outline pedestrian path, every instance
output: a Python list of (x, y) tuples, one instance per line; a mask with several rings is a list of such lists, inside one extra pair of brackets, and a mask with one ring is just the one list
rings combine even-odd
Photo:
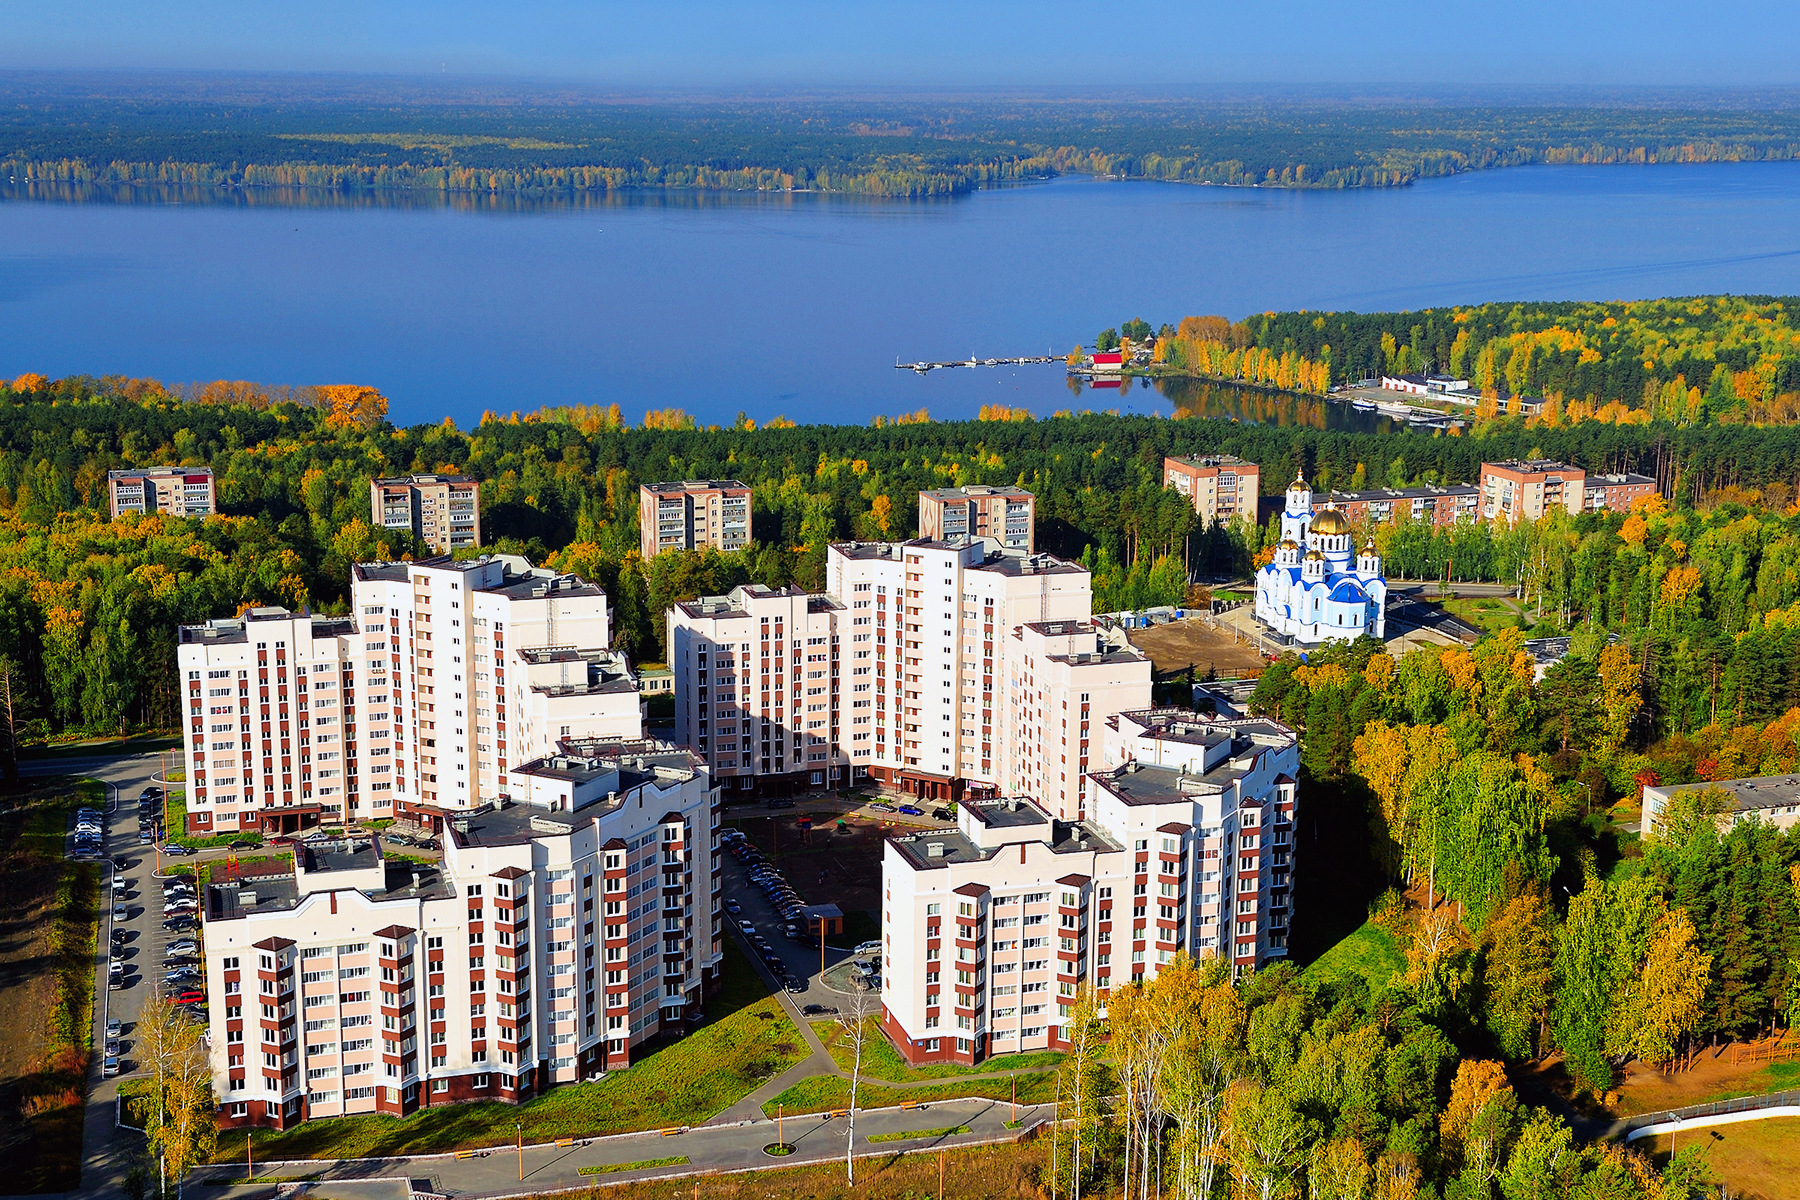
[[(410, 1157), (257, 1163), (258, 1185), (244, 1186), (242, 1166), (220, 1164), (197, 1170), (186, 1180), (184, 1194), (202, 1200), (263, 1200), (274, 1195), (275, 1181), (372, 1185), (370, 1190), (345, 1190), (359, 1200), (399, 1200), (398, 1184), (406, 1181), (409, 1195), (416, 1191), (469, 1200), (486, 1200), (588, 1188), (601, 1183), (796, 1166), (843, 1160), (849, 1128), (846, 1117), (810, 1113), (777, 1121), (765, 1118), (524, 1147)], [(952, 1149), (1017, 1140), (1030, 1135), (1051, 1115), (1049, 1106), (1021, 1106), (1017, 1128), (1007, 1128), (1013, 1111), (1005, 1101), (953, 1100), (913, 1106), (858, 1111), (855, 1132), (857, 1157), (921, 1150)], [(763, 1150), (779, 1138), (797, 1147), (792, 1154), (777, 1159)], [(954, 1135), (937, 1132), (948, 1128), (967, 1129)]]

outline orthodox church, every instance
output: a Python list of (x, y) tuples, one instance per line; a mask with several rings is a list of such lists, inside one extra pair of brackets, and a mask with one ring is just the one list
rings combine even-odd
[(1257, 573), (1254, 616), (1274, 633), (1304, 644), (1318, 644), (1331, 640), (1352, 640), (1365, 634), (1384, 639), (1387, 587), (1372, 540), (1355, 554), (1351, 522), (1330, 503), (1315, 516), (1310, 488), (1299, 476), (1287, 490), (1281, 540), (1273, 561)]

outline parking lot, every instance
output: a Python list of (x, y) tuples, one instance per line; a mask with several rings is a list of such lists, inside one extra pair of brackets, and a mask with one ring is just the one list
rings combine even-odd
[(194, 1021), (205, 1020), (198, 899), (190, 876), (177, 877), (170, 869), (187, 855), (160, 855), (162, 792), (147, 786), (144, 797), (120, 790), (110, 801), (102, 823), (105, 837), (101, 847), (105, 893), (100, 933), (101, 945), (106, 954), (100, 986), (102, 1077), (134, 1074), (143, 1066), (134, 1055), (137, 1022), (144, 1005), (161, 993), (179, 1002)]

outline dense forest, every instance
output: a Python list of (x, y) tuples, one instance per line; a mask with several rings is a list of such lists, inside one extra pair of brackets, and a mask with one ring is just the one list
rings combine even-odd
[(1465, 379), (1486, 402), (1473, 413), (1480, 419), (1520, 412), (1515, 396), (1544, 400), (1531, 425), (1552, 427), (1594, 420), (1617, 423), (1788, 425), (1800, 420), (1800, 328), (1795, 297), (1706, 296), (1642, 301), (1499, 303), (1394, 313), (1290, 312), (1257, 314), (1235, 323), (1219, 316), (1187, 317), (1156, 332), (1141, 317), (1098, 334), (1095, 345), (1135, 344), (1152, 346), (1150, 373), (1225, 379), (1286, 392), (1315, 394), (1382, 375), (1435, 372)]
[(1068, 173), (1215, 184), (1318, 188), (1392, 186), (1462, 171), (1534, 163), (1642, 163), (1785, 160), (1800, 156), (1800, 110), (1749, 100), (1600, 106), (1529, 104), (1484, 107), (1404, 100), (1381, 103), (1321, 99), (1149, 100), (882, 98), (624, 102), (571, 95), (343, 85), (335, 93), (303, 84), (229, 78), (207, 81), (11, 83), (0, 90), (0, 172), (18, 182), (169, 184), (345, 190), (402, 189), (465, 193), (587, 193), (633, 187), (828, 191), (900, 196), (948, 195), (983, 186)]

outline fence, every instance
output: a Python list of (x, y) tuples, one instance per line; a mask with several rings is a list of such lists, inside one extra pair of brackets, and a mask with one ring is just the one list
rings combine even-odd
[(1800, 1091), (1787, 1091), (1720, 1101), (1653, 1113), (1642, 1114), (1625, 1119), (1613, 1128), (1614, 1134), (1630, 1141), (1639, 1130), (1648, 1130), (1654, 1126), (1676, 1125), (1699, 1118), (1717, 1117), (1783, 1107), (1800, 1108)]

